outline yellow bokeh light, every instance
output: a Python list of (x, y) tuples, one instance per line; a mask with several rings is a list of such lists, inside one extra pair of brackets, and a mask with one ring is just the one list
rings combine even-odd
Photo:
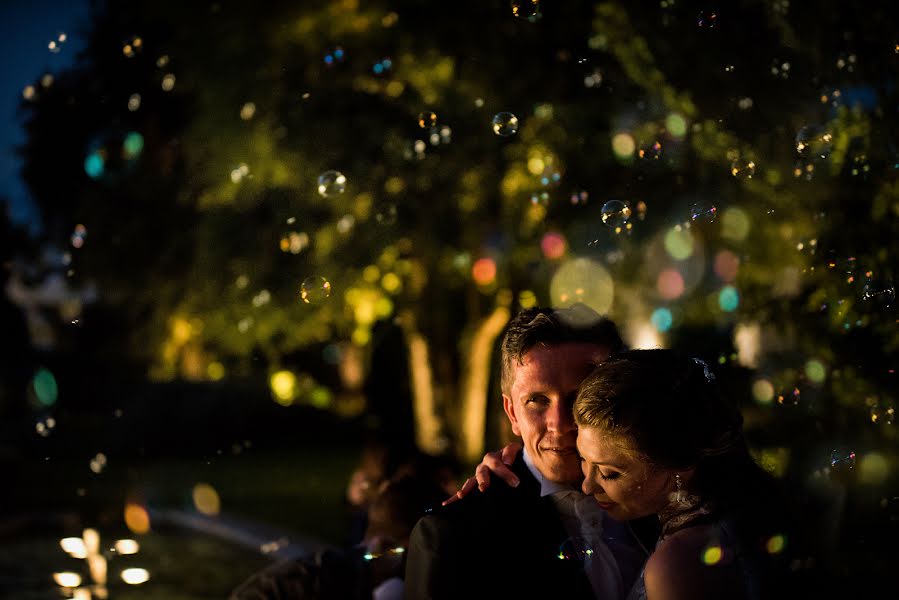
[(619, 159), (629, 159), (633, 157), (636, 147), (636, 143), (633, 136), (627, 132), (619, 132), (614, 135), (612, 139), (612, 150)]
[(351, 335), (351, 339), (354, 344), (361, 347), (366, 346), (370, 342), (371, 338), (371, 332), (367, 328), (357, 327)]
[[(380, 269), (375, 265), (369, 265), (364, 268), (362, 275), (364, 280), (368, 283), (373, 283), (377, 282), (380, 278), (381, 274)], [(350, 298), (349, 291), (347, 297), (348, 301), (352, 301)]]
[(723, 556), (723, 551), (721, 547), (716, 545), (712, 545), (703, 550), (701, 558), (703, 564), (709, 566), (717, 564), (720, 562)]
[(809, 380), (814, 383), (822, 383), (826, 377), (826, 369), (823, 363), (817, 359), (809, 359), (805, 365), (805, 373)]
[(787, 541), (785, 535), (777, 534), (769, 537), (765, 544), (766, 550), (769, 554), (780, 554), (786, 547), (786, 543)]
[(127, 503), (125, 507), (124, 516), (125, 524), (132, 533), (139, 534), (145, 534), (149, 532), (150, 528), (150, 519), (147, 510), (141, 505), (134, 503)]
[(694, 239), (689, 230), (678, 226), (671, 229), (667, 232), (664, 238), (664, 246), (671, 257), (677, 260), (683, 260), (689, 258), (694, 253)]
[(225, 368), (223, 364), (217, 361), (212, 361), (207, 367), (207, 374), (208, 378), (212, 381), (218, 381), (225, 377)]
[(887, 460), (882, 454), (875, 452), (869, 452), (862, 456), (858, 463), (859, 479), (862, 483), (873, 485), (878, 485), (883, 483), (891, 471)]
[(192, 328), (188, 320), (178, 317), (173, 319), (171, 326), (173, 340), (179, 345), (187, 342), (190, 338), (192, 334)]
[(385, 318), (391, 315), (393, 311), (394, 305), (390, 298), (385, 297), (381, 296), (376, 302), (375, 305), (375, 309), (376, 315), (380, 318)]
[(674, 139), (681, 139), (686, 135), (687, 127), (687, 120), (681, 115), (679, 113), (673, 112), (666, 117), (665, 126)]
[(747, 236), (751, 227), (750, 219), (746, 212), (736, 207), (732, 207), (725, 210), (722, 215), (721, 222), (721, 236), (735, 241), (743, 241)]
[(612, 306), (614, 295), (614, 283), (612, 277), (602, 265), (587, 258), (573, 258), (561, 264), (553, 276), (550, 285), (550, 294), (552, 306), (565, 307), (577, 302), (583, 302), (602, 315), (608, 313)]
[(296, 397), (297, 393), (297, 379), (295, 374), (286, 370), (281, 370), (272, 374), (270, 378), (270, 388), (277, 402), (285, 406), (292, 404)]
[(192, 493), (192, 497), (194, 505), (198, 512), (211, 516), (219, 515), (221, 505), (218, 493), (211, 485), (204, 483), (199, 483), (194, 486)]
[(519, 293), (518, 301), (521, 308), (530, 308), (536, 306), (538, 302), (537, 298), (534, 292), (529, 290), (525, 290)]
[(766, 379), (757, 379), (752, 385), (752, 393), (755, 400), (760, 404), (771, 404), (774, 397), (774, 388), (771, 382)]
[(397, 194), (401, 192), (405, 189), (406, 185), (404, 180), (396, 176), (392, 176), (385, 181), (384, 187), (385, 191), (391, 194)]
[(381, 287), (389, 293), (396, 293), (400, 290), (402, 283), (396, 273), (390, 272), (385, 274), (381, 280)]
[(539, 156), (532, 156), (528, 159), (527, 166), (528, 170), (531, 174), (535, 175), (539, 175), (543, 172), (545, 168), (545, 164), (543, 159)]

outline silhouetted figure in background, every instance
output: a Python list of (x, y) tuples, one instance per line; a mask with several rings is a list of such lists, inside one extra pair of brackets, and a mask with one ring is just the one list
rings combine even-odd
[(405, 550), (411, 530), (420, 517), (446, 497), (446, 490), (435, 482), (432, 473), (414, 471), (416, 467), (410, 464), (410, 471), (403, 470), (394, 478), (381, 483), (367, 510), (368, 522), (362, 543), (343, 550), (323, 550), (309, 556), (276, 564), (253, 576), (232, 593), (229, 600), (354, 600), (361, 599), (384, 600), (401, 600), (404, 596)]
[(11, 225), (8, 218), (7, 206), (4, 201), (0, 214), (0, 354), (3, 358), (0, 362), (0, 418), (15, 419), (25, 414), (27, 405), (27, 385), (32, 372), (31, 344), (24, 313), (20, 307), (12, 303), (6, 293), (6, 287), (9, 280), (17, 242), (24, 242), (24, 236)]

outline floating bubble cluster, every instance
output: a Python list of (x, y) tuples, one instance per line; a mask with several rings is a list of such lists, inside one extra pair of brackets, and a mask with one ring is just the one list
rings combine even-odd
[(864, 285), (862, 293), (862, 298), (866, 308), (888, 308), (894, 303), (896, 296), (895, 288), (891, 282), (869, 279)]

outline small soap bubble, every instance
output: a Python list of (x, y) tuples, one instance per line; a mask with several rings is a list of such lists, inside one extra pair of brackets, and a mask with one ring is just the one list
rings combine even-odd
[(395, 224), (397, 220), (397, 209), (395, 204), (389, 203), (380, 208), (375, 214), (375, 220), (378, 224), (387, 226)]
[(866, 307), (875, 308), (889, 308), (895, 300), (896, 294), (894, 285), (890, 282), (872, 279), (869, 279), (864, 285), (862, 293), (862, 298)]
[(589, 539), (581, 536), (574, 536), (567, 538), (560, 546), (557, 556), (558, 560), (575, 561), (582, 563), (589, 557), (593, 555), (594, 551), (593, 546)]
[(423, 129), (427, 129), (436, 126), (437, 122), (437, 117), (436, 113), (429, 111), (425, 111), (419, 114), (418, 121), (419, 127)]
[(659, 141), (655, 141), (641, 148), (638, 152), (638, 157), (642, 159), (652, 160), (656, 160), (662, 155), (662, 146)]
[(697, 222), (710, 223), (714, 221), (717, 215), (717, 208), (714, 204), (707, 202), (696, 202), (691, 208), (691, 220)]
[(495, 134), (503, 137), (507, 137), (513, 135), (518, 132), (519, 120), (515, 115), (509, 112), (499, 112), (492, 118), (492, 127)]
[(331, 290), (331, 284), (325, 277), (317, 276), (312, 276), (307, 278), (302, 282), (300, 295), (302, 300), (308, 304), (314, 304), (325, 300), (330, 296)]
[(511, 0), (511, 8), (513, 16), (519, 18), (526, 19), (533, 22), (537, 20), (542, 16), (540, 12), (540, 4), (539, 0)]
[(626, 225), (632, 213), (631, 209), (625, 202), (618, 200), (609, 200), (601, 207), (601, 217), (604, 224), (613, 229), (618, 229)]
[(320, 195), (327, 198), (336, 196), (343, 193), (346, 188), (346, 178), (341, 172), (334, 170), (329, 170), (324, 172), (318, 177), (317, 184), (317, 188)]
[(697, 17), (697, 27), (704, 29), (711, 29), (715, 27), (717, 22), (717, 14), (712, 11), (700, 11)]
[(831, 469), (844, 471), (854, 469), (856, 462), (856, 452), (850, 448), (838, 448), (831, 451), (830, 462)]
[(731, 162), (731, 174), (735, 177), (741, 179), (751, 179), (755, 173), (756, 169), (756, 165), (754, 161), (742, 158), (737, 158)]
[(806, 158), (814, 160), (819, 159), (826, 159), (829, 155), (833, 146), (833, 134), (823, 126), (815, 125), (808, 125), (801, 128), (797, 134), (795, 140), (795, 144), (796, 150), (800, 157)]

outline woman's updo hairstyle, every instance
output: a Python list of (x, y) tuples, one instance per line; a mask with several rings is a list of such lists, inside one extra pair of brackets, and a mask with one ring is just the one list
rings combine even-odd
[(723, 455), (744, 445), (741, 434), (742, 418), (739, 408), (720, 396), (714, 376), (705, 362), (665, 349), (621, 351), (599, 365), (581, 384), (574, 407), (575, 422), (582, 427), (592, 427), (630, 438), (639, 452), (655, 466), (672, 469), (682, 469), (696, 466), (706, 458)]

